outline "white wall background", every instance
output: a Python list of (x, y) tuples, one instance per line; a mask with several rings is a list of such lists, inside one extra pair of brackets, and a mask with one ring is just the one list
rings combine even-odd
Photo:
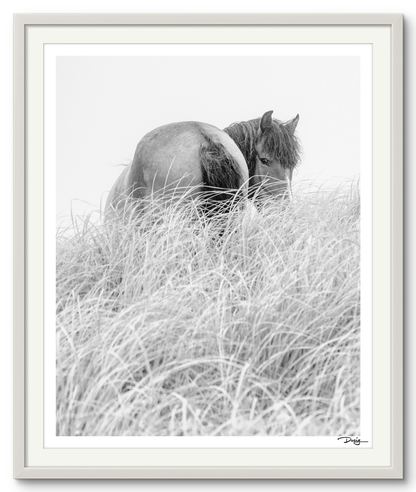
[[(121, 484), (113, 482), (71, 482), (67, 481), (19, 482), (12, 480), (12, 422), (13, 418), (12, 401), (12, 242), (12, 164), (13, 118), (12, 95), (13, 91), (12, 72), (12, 13), (29, 13), (156, 12), (223, 12), (330, 13), (384, 13), (400, 12), (405, 14), (405, 170), (406, 252), (413, 252), (416, 248), (413, 214), (416, 210), (416, 195), (412, 190), (416, 185), (414, 123), (416, 110), (414, 92), (412, 88), (416, 86), (414, 61), (415, 57), (416, 2), (412, 0), (344, 0), (336, 2), (329, 0), (293, 0), (289, 2), (282, 0), (202, 0), (198, 2), (190, 0), (154, 0), (150, 1), (132, 0), (99, 0), (63, 0), (59, 2), (52, 0), (38, 0), (34, 2), (27, 0), (3, 0), (0, 6), (0, 43), (2, 66), (0, 101), (0, 115), (3, 157), (2, 164), (2, 192), (0, 196), (0, 203), (2, 230), (1, 253), (1, 271), (3, 279), (1, 283), (2, 323), (3, 335), (1, 347), (0, 366), (2, 377), (2, 399), (0, 421), (3, 425), (1, 436), (1, 455), (0, 490), (8, 491), (33, 489), (40, 490), (117, 490), (122, 487), (131, 490), (180, 490), (254, 490), (259, 489), (276, 490), (276, 487), (315, 490), (352, 487), (356, 490), (379, 490), (392, 487), (409, 488), (416, 483), (415, 473), (413, 465), (414, 459), (415, 426), (411, 417), (415, 412), (412, 374), (415, 368), (415, 359), (412, 355), (412, 348), (415, 349), (415, 302), (408, 302), (406, 340), (406, 416), (405, 440), (407, 455), (407, 478), (405, 482), (380, 481), (346, 482), (286, 482), (282, 483), (268, 482), (126, 482)], [(415, 260), (408, 253), (405, 268), (406, 284), (406, 300), (414, 299)]]

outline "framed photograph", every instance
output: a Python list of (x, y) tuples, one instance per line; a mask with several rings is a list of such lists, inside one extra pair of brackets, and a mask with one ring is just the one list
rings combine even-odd
[(14, 458), (16, 478), (402, 478), (402, 86), (403, 82), (402, 15), (159, 14), (91, 15), (19, 14), (15, 16), (15, 98), (14, 103), (15, 229)]

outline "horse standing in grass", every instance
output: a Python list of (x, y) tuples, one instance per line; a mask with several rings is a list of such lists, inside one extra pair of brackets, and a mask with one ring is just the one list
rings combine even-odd
[(300, 147), (295, 132), (299, 116), (285, 123), (271, 118), (273, 111), (269, 111), (260, 118), (245, 122), (235, 123), (222, 130), (206, 123), (188, 122), (173, 123), (157, 128), (144, 136), (137, 146), (132, 163), (123, 171), (113, 186), (106, 202), (105, 212), (107, 217), (118, 211), (123, 211), (130, 199), (137, 201), (145, 201), (159, 196), (170, 200), (185, 193), (190, 197), (203, 197), (212, 205), (223, 205), (248, 196), (257, 198), (273, 196), (281, 198), (290, 196), (292, 173), (299, 160)]

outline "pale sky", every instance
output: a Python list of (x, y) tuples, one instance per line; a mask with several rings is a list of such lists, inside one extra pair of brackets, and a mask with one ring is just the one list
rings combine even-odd
[(104, 206), (107, 193), (123, 168), (119, 164), (127, 164), (133, 157), (137, 143), (146, 133), (159, 126), (176, 121), (201, 121), (223, 128), (236, 121), (243, 121), (258, 117), (268, 110), (274, 110), (274, 117), (284, 121), (300, 115), (297, 134), (302, 143), (303, 155), (301, 164), (293, 179), (293, 183), (312, 180), (319, 183), (355, 177), (360, 174), (360, 58), (356, 56), (204, 56), (58, 56), (56, 64), (56, 178), (57, 217), (69, 216), (71, 204), (76, 215)]

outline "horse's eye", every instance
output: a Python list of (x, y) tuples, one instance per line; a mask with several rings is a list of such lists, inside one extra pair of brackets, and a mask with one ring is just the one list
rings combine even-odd
[(263, 164), (268, 165), (269, 165), (269, 160), (266, 158), (260, 158), (260, 160)]

